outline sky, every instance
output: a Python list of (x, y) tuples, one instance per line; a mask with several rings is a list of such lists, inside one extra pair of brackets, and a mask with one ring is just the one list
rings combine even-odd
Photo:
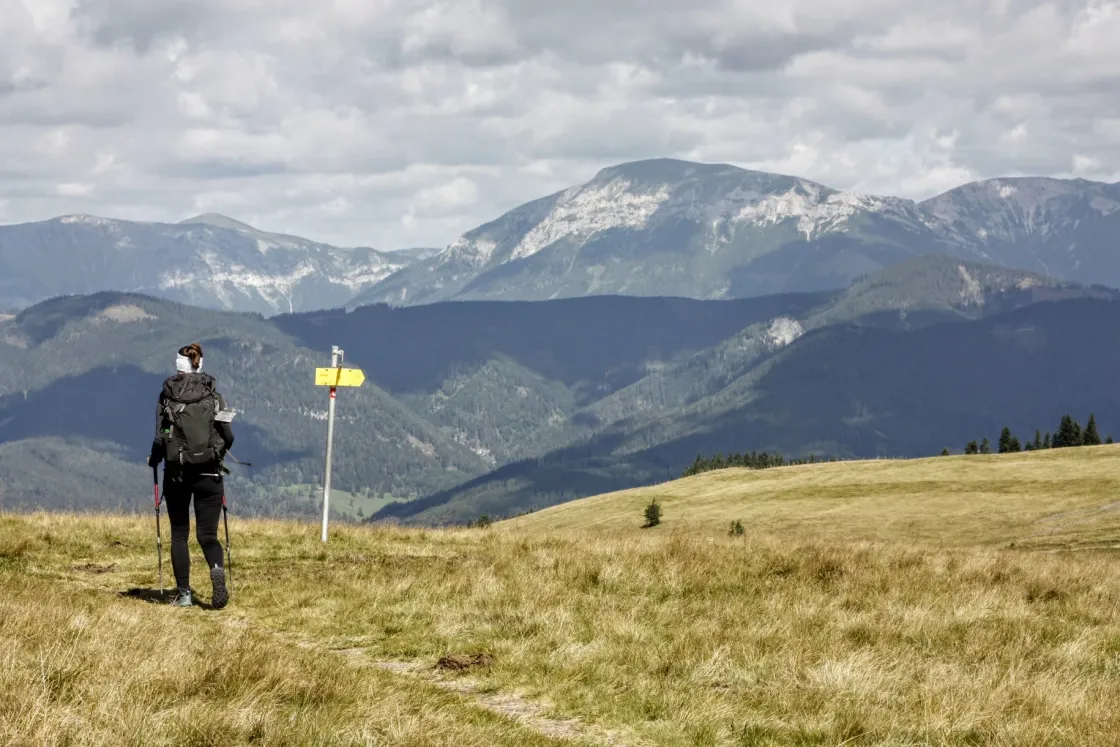
[(673, 157), (797, 175), (840, 189), (923, 199), (976, 179), (1019, 174), (1120, 181), (1120, 0), (938, 0), (564, 0), (0, 0), (0, 224), (78, 213), (134, 220), (172, 221), (216, 211), (258, 226), (346, 246), (446, 246), (458, 235), (527, 201), (588, 180), (602, 167), (644, 158)]

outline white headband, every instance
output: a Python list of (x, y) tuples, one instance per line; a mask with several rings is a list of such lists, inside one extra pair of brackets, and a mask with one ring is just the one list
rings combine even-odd
[[(196, 371), (192, 366), (190, 360), (186, 357), (181, 355), (177, 355), (176, 360), (176, 370), (180, 373), (192, 373)], [(198, 370), (201, 370), (202, 364), (202, 359), (200, 358)]]

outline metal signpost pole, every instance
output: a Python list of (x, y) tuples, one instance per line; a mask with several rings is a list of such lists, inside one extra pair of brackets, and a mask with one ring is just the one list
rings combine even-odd
[[(330, 386), (327, 422), (327, 436), (323, 504), (321, 542), (327, 542), (328, 523), (331, 477), (334, 418), (337, 393), (337, 386)], [(336, 346), (332, 346), (332, 361), (331, 368), (336, 370), (340, 368), (343, 351)]]
[(341, 367), (345, 352), (337, 346), (332, 346), (332, 362), (330, 368), (316, 368), (315, 373), (315, 386), (329, 386), (329, 398), (327, 420), (327, 437), (324, 480), (322, 529), (321, 538), (322, 542), (327, 542), (329, 512), (335, 407), (338, 387), (360, 387), (365, 379), (364, 372), (360, 369), (345, 369)]

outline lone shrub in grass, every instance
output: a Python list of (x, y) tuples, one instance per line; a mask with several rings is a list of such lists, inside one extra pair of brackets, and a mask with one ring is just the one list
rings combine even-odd
[(654, 499), (645, 509), (644, 514), (646, 521), (644, 528), (654, 527), (660, 524), (662, 512), (661, 507)]
[(729, 535), (733, 536), (742, 536), (745, 531), (744, 527), (740, 520), (734, 520), (731, 524)]

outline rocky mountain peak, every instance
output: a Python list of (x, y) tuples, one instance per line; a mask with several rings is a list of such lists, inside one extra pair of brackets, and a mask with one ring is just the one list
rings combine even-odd
[[(968, 183), (919, 204), (932, 226), (954, 242), (977, 247), (984, 253), (990, 245), (1030, 242), (1066, 242), (1066, 261), (1078, 247), (1077, 235), (1097, 235), (1101, 229), (1093, 228), (1098, 221), (1120, 218), (1120, 189), (1113, 185), (1078, 179), (1062, 179), (1046, 177), (1003, 177)], [(1035, 267), (1046, 272), (1065, 273), (1058, 263), (1040, 258)], [(1078, 270), (1080, 258), (1073, 258), (1071, 270)]]
[(179, 222), (179, 225), (192, 225), (199, 224), (253, 233), (261, 233), (258, 229), (245, 223), (221, 214), (213, 213), (205, 213), (188, 218)]
[[(1120, 188), (1079, 180), (1014, 177), (967, 184), (919, 204), (907, 199), (841, 191), (800, 177), (749, 170), (722, 163), (708, 164), (658, 157), (603, 168), (589, 181), (523, 205), (460, 237), (440, 254), (391, 276), (352, 302), (351, 307), (374, 302), (413, 304), (455, 299), (526, 300), (598, 294), (657, 295), (723, 298), (842, 287), (854, 278), (921, 255), (940, 253), (1054, 275), (1063, 279), (1120, 284), (1120, 265), (1111, 261), (1116, 216), (1120, 216)], [(1108, 277), (1090, 277), (1094, 265)], [(1023, 242), (1042, 241), (1046, 246), (1027, 247)]]

